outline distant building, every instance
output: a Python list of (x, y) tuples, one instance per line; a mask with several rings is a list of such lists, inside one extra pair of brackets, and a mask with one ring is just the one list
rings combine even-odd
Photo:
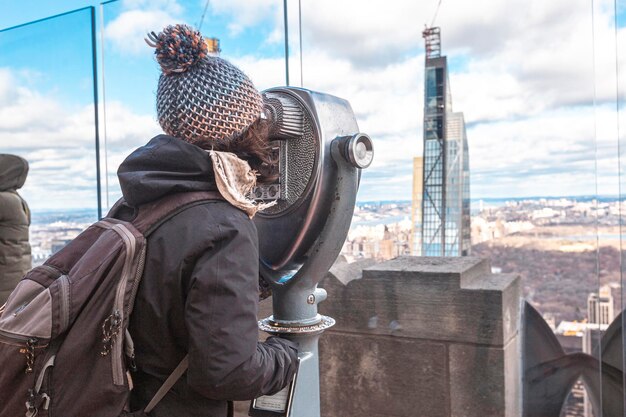
[(65, 239), (56, 239), (51, 242), (51, 254), (54, 254), (58, 252), (62, 249), (69, 243), (73, 240), (71, 238), (67, 238)]
[[(564, 322), (560, 323), (555, 332), (557, 338), (561, 346), (567, 354), (583, 351), (583, 340), (584, 332), (589, 329), (590, 325), (584, 322)], [(583, 382), (579, 379), (574, 384), (570, 392), (563, 405), (560, 416), (564, 417), (585, 417), (585, 401), (586, 391)]]
[[(583, 353), (593, 354), (594, 346), (598, 345), (603, 334), (608, 327), (608, 323), (594, 323), (586, 321), (562, 321), (554, 332), (561, 346), (566, 353), (585, 352)], [(578, 380), (574, 385), (563, 407), (561, 416), (566, 417), (594, 417), (589, 397), (582, 381)], [(603, 286), (599, 292), (606, 296), (606, 291)], [(592, 295), (598, 295), (592, 292), (590, 299)]]
[(423, 184), (422, 191), (421, 256), (462, 256), (469, 255), (471, 246), (469, 168), (469, 155), (463, 113), (453, 113), (448, 77), (447, 58), (441, 55), (440, 28), (426, 28), (423, 34), (426, 44), (425, 75), (424, 130)]
[(205, 39), (205, 43), (206, 43), (209, 55), (214, 56), (219, 56), (221, 51), (220, 45), (220, 41), (218, 38), (212, 37), (211, 38), (207, 37)]
[(602, 286), (599, 291), (599, 293), (590, 293), (587, 300), (588, 314), (588, 319), (589, 323), (592, 323), (604, 325), (608, 325), (614, 320), (614, 302), (610, 286)]
[(584, 384), (581, 380), (577, 380), (574, 384), (571, 391), (564, 404), (562, 409), (561, 416), (566, 417), (594, 417), (586, 415), (586, 407), (585, 402), (587, 393)]
[(422, 256), (422, 213), (423, 203), (422, 199), (423, 195), (423, 157), (415, 157), (413, 160), (413, 184), (412, 195), (411, 218), (411, 228), (410, 247), (411, 255), (416, 256)]
[[(614, 299), (612, 295), (610, 286), (606, 285), (601, 287), (597, 293), (593, 292), (589, 294), (587, 301), (588, 323), (598, 326), (586, 329), (583, 338), (583, 350), (585, 353), (594, 354), (594, 348), (600, 344), (601, 337), (614, 318)], [(590, 399), (585, 391), (584, 396), (584, 417), (593, 417), (594, 415)]]
[(383, 259), (392, 259), (394, 256), (394, 239), (389, 230), (388, 226), (386, 224), (384, 227), (383, 239), (380, 243), (380, 252), (379, 256)]
[[(594, 356), (594, 349), (600, 345), (603, 334), (606, 329), (602, 325), (603, 329), (597, 328), (589, 328), (585, 330), (583, 337), (583, 352)], [(591, 400), (587, 392), (585, 390), (584, 395), (584, 417), (594, 417), (596, 416), (593, 411)]]
[(359, 259), (370, 258), (374, 258), (378, 260), (386, 260), (405, 255), (410, 255), (410, 247), (411, 225), (410, 220), (406, 219), (400, 222), (391, 224), (380, 224), (373, 226), (365, 227), (361, 226), (350, 231), (342, 249), (341, 253), (348, 262), (352, 262)]

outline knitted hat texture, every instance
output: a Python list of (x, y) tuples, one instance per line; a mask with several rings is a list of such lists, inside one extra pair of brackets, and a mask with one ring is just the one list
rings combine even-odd
[(191, 143), (196, 143), (202, 139), (223, 139), (232, 137), (241, 133), (260, 117), (263, 107), (262, 97), (249, 78), (234, 65), (223, 59), (208, 54), (207, 45), (199, 32), (186, 25), (167, 26), (159, 35), (151, 32), (145, 42), (156, 49), (155, 54), (162, 70), (157, 87), (157, 114), (160, 125), (166, 133)]

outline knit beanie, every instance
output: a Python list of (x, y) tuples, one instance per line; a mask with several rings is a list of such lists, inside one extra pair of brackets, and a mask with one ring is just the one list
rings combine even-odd
[(216, 56), (209, 55), (207, 46), (200, 32), (186, 25), (179, 24), (168, 26), (158, 35), (151, 31), (145, 42), (156, 49), (155, 54), (162, 71), (159, 79), (157, 91), (157, 113), (159, 122), (165, 133), (190, 143), (195, 144), (201, 140), (207, 141), (231, 138), (240, 134), (261, 116), (263, 105), (262, 97), (249, 78), (235, 66), (227, 61)]

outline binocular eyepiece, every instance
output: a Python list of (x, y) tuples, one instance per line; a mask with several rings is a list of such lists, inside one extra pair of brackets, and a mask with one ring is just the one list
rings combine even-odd
[(350, 137), (338, 138), (340, 151), (343, 157), (356, 168), (363, 169), (367, 168), (372, 163), (374, 154), (373, 149), (373, 144), (371, 138), (366, 134), (362, 133), (358, 133)]

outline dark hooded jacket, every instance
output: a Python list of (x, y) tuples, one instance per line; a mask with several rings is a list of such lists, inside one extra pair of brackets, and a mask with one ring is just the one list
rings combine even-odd
[[(168, 220), (149, 236), (144, 274), (138, 291), (129, 329), (135, 343), (137, 371), (134, 375), (135, 388), (130, 402), (134, 410), (143, 408), (185, 355), (189, 353), (189, 369), (150, 414), (151, 417), (226, 417), (229, 400), (250, 400), (260, 395), (277, 392), (290, 381), (295, 371), (297, 352), (294, 344), (283, 339), (271, 338), (264, 343), (258, 342), (257, 318), (258, 298), (258, 241), (256, 228), (246, 214), (222, 199), (190, 207)], [(198, 147), (169, 136), (161, 135), (135, 151), (121, 165), (118, 174), (124, 198), (130, 206), (136, 207), (172, 193), (217, 190), (209, 154)]]
[(0, 154), (0, 306), (4, 304), (12, 291), (23, 276), (31, 267), (31, 250), (29, 242), (29, 229), (31, 218), (29, 209), (27, 204), (16, 191), (24, 185), (28, 172), (28, 162), (20, 157), (8, 154)]

